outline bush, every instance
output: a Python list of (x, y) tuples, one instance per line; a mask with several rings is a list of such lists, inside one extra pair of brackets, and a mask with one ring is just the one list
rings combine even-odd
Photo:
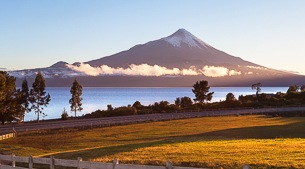
[(61, 120), (68, 120), (68, 114), (66, 110), (65, 111), (65, 107), (64, 109), (61, 116)]

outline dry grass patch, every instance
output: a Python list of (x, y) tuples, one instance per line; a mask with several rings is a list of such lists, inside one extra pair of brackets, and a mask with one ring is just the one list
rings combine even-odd
[(264, 139), (260, 140), (256, 139), (248, 139), (244, 140), (207, 140), (191, 142), (171, 143), (158, 146), (154, 146), (136, 149), (132, 151), (113, 154), (98, 158), (92, 160), (97, 161), (109, 162), (114, 158), (118, 158), (122, 163), (150, 164), (158, 165), (164, 163), (165, 159), (173, 161), (175, 165), (218, 168), (222, 167), (227, 168), (231, 168), (240, 167), (245, 164), (249, 164), (256, 167), (265, 168), (273, 167), (280, 168), (305, 168), (305, 139)]

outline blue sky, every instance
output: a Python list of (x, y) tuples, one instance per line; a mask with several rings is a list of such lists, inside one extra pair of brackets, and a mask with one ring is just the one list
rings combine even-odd
[(137, 44), (141, 44), (167, 36), (171, 34), (180, 28), (184, 28), (202, 40), (218, 49), (252, 62), (265, 66), (281, 70), (298, 71), (305, 75), (305, 9), (305, 0), (299, 0), (213, 0), (155, 0), (151, 1), (133, 0), (88, 0), (0, 0), (0, 68), (19, 69), (47, 67), (58, 61), (65, 61), (72, 63), (79, 61), (83, 62), (107, 56), (128, 49)]

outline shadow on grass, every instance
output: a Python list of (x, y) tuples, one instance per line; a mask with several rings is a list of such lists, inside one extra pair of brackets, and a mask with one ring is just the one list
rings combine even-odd
[(265, 139), (286, 138), (305, 138), (305, 123), (303, 120), (302, 122), (298, 122), (285, 125), (260, 126), (247, 127), (241, 128), (237, 128), (221, 130), (210, 132), (194, 135), (192, 136), (195, 137), (223, 137), (233, 139)]

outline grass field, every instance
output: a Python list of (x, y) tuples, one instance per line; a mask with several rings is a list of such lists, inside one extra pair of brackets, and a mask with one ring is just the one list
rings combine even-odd
[(37, 156), (46, 156), (53, 155), (57, 158), (75, 159), (80, 156), (85, 160), (108, 162), (112, 161), (116, 157), (122, 163), (126, 163), (164, 165), (165, 160), (171, 160), (175, 165), (218, 168), (239, 168), (244, 164), (249, 164), (255, 168), (305, 168), (305, 118), (301, 117), (289, 118), (277, 117), (273, 118), (262, 116), (244, 116), (232, 117), (210, 117), (158, 122), (129, 125), (78, 131), (80, 130), (36, 132), (21, 134), (16, 138), (5, 140), (0, 142), (0, 153), (8, 154), (13, 153), (17, 155), (26, 156), (32, 155)]

